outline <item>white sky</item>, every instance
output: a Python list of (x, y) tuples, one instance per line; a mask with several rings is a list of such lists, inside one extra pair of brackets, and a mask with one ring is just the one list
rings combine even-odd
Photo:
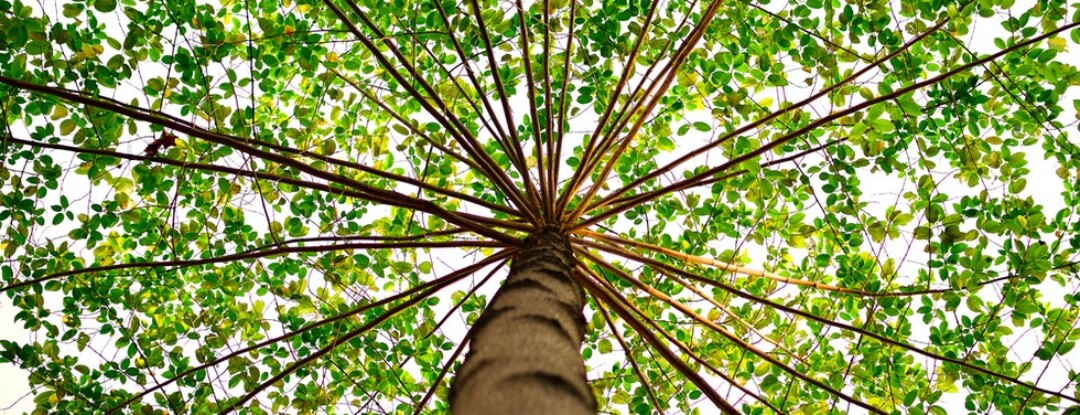
[[(0, 364), (0, 411), (0, 415), (19, 414), (32, 410), (34, 406), (25, 373), (10, 364)], [(1033, 172), (1026, 192), (1030, 194), (1040, 194), (1044, 196), (1038, 198), (1044, 205), (1049, 215), (1057, 211), (1061, 206), (1051, 206), (1045, 197), (1047, 193), (1058, 194), (1060, 181), (1054, 173), (1056, 165), (1051, 163), (1040, 163), (1042, 150), (1037, 148), (1027, 152), (1031, 156), (1039, 156), (1028, 165)], [(14, 323), (12, 307), (5, 296), (0, 299), (0, 338), (9, 339), (25, 339), (31, 335)], [(969, 38), (969, 44), (973, 50), (987, 52), (996, 50), (992, 43), (994, 36), (987, 33), (1001, 28), (987, 21), (978, 22)], [(1080, 46), (1070, 41), (1067, 59), (1073, 62), (1080, 62)], [(1075, 94), (1067, 101), (1062, 103), (1066, 116), (1065, 122), (1071, 122), (1071, 100), (1079, 97)], [(1080, 143), (1080, 136), (1074, 128), (1069, 128), (1071, 142)], [(1020, 343), (1018, 353), (1029, 357), (1032, 351), (1023, 349), (1033, 346)], [(954, 401), (950, 409), (963, 410), (963, 400)], [(1057, 365), (1058, 371), (1052, 375), (1061, 377), (1060, 365)], [(774, 2), (769, 7), (779, 7), (781, 2)], [(1048, 385), (1058, 384), (1056, 382), (1043, 380)], [(1072, 366), (1080, 366), (1080, 361), (1075, 361)], [(794, 97), (787, 97), (794, 102)], [(904, 245), (896, 249), (908, 247)]]

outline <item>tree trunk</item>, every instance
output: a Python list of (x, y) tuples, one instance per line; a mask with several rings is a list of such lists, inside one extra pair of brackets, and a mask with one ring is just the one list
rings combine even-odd
[(452, 414), (459, 415), (596, 414), (597, 404), (586, 378), (584, 363), (580, 351), (585, 332), (586, 322), (582, 314), (586, 300), (582, 287), (571, 277), (572, 253), (567, 238), (553, 229), (546, 228), (526, 239), (523, 248), (512, 261), (509, 276), (472, 328), (469, 351), (452, 384), (449, 397)]

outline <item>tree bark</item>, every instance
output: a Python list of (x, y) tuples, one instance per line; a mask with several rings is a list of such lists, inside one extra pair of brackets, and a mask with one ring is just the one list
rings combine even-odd
[(586, 300), (583, 289), (572, 277), (572, 252), (567, 238), (551, 228), (545, 228), (526, 239), (523, 248), (512, 261), (508, 278), (471, 329), (470, 349), (451, 386), (449, 399), (452, 413), (456, 415), (480, 415), (511, 414), (516, 415), (597, 414), (597, 403), (586, 378), (585, 367), (580, 350), (586, 327), (583, 311)]

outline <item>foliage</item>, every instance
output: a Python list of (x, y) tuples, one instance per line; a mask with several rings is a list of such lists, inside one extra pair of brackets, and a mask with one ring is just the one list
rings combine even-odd
[(1069, 131), (1080, 117), (1080, 103), (1066, 98), (1080, 74), (1064, 55), (1080, 41), (1080, 4), (1061, 1), (795, 0), (784, 3), (731, 1), (225, 0), (218, 2), (103, 0), (38, 3), (0, 0), (0, 115), (4, 121), (0, 195), (1, 303), (31, 335), (0, 338), (0, 360), (23, 368), (35, 390), (35, 413), (443, 413), (448, 382), (473, 322), (505, 273), (505, 261), (530, 231), (552, 223), (571, 235), (590, 300), (584, 355), (602, 411), (617, 413), (708, 412), (729, 403), (743, 413), (979, 413), (1058, 413), (1077, 403), (1075, 360), (1080, 299), (1075, 265), (1079, 243), (1080, 157)]

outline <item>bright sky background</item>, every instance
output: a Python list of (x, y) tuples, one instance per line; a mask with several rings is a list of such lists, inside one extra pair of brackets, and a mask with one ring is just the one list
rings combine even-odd
[[(25, 413), (31, 411), (34, 407), (25, 373), (10, 364), (0, 364), (0, 415)], [(1046, 193), (1055, 194), (1059, 193), (1060, 179), (1053, 173), (1057, 166), (1053, 163), (1042, 162), (1042, 149), (1034, 148), (1027, 151), (1031, 158), (1029, 166), (1034, 173), (1025, 192), (1032, 194), (1040, 194), (1039, 200), (1043, 203), (1047, 213), (1056, 212), (1060, 207), (1047, 204)], [(987, 20), (981, 20), (975, 25), (969, 38), (969, 45), (974, 51), (991, 52), (998, 49), (992, 44), (994, 30), (1001, 30), (999, 26)], [(14, 322), (13, 309), (6, 297), (0, 297), (0, 338), (9, 339), (26, 339), (30, 334)], [(1066, 110), (1062, 122), (1073, 123), (1076, 115), (1072, 114), (1070, 100), (1080, 98), (1076, 93), (1061, 104)], [(1080, 62), (1080, 45), (1070, 42), (1067, 58), (1073, 62)], [(1068, 129), (1072, 143), (1080, 143), (1080, 136), (1075, 127)], [(964, 413), (962, 400), (951, 402), (957, 413)], [(1031, 356), (1031, 351), (1019, 350), (1020, 355)], [(770, 7), (775, 6), (779, 7), (783, 2), (774, 0)], [(1074, 361), (1070, 366), (1080, 366), (1080, 361)], [(1047, 381), (1046, 385), (1053, 385), (1060, 382)], [(1032, 346), (1021, 344), (1020, 348)], [(788, 99), (795, 102), (795, 96)], [(1062, 376), (1059, 369), (1057, 376)], [(949, 403), (948, 394), (945, 399)], [(1062, 200), (1056, 199), (1060, 204)]]

